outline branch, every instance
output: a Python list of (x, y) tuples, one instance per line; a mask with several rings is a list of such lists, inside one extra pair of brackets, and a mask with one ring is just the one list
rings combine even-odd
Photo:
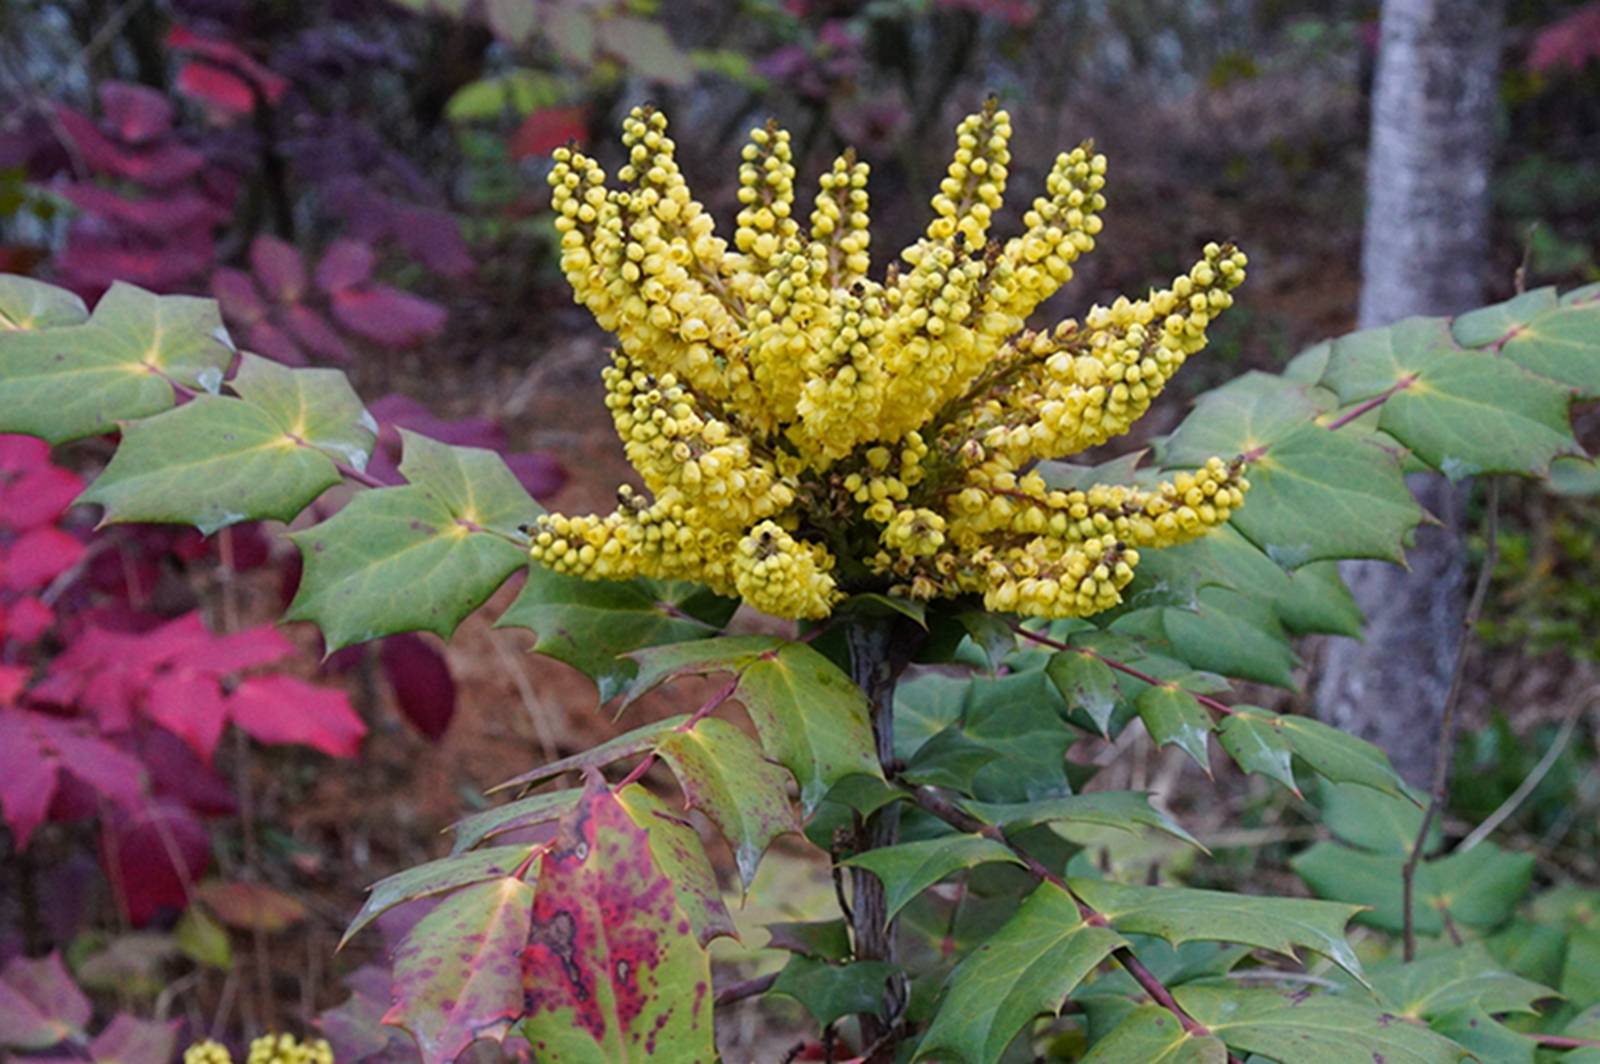
[(1417, 374), (1407, 374), (1382, 393), (1358, 404), (1326, 426), (1329, 431), (1335, 431), (1358, 419), (1365, 414), (1380, 406), (1397, 393), (1410, 387), (1417, 379)]
[[(1168, 682), (1088, 648), (1072, 646), (1028, 629), (1015, 622), (1007, 622), (1010, 629), (1017, 634), (1040, 645), (1059, 651), (1075, 652), (1097, 659), (1112, 669), (1153, 686), (1171, 686)], [(1233, 708), (1211, 697), (1191, 691), (1185, 691), (1201, 705), (1223, 715), (1233, 715)]]
[(736, 983), (719, 990), (714, 999), (715, 1006), (721, 1007), (763, 994), (774, 985), (778, 977), (778, 972)]
[[(1083, 901), (1071, 888), (1066, 880), (1008, 838), (1000, 828), (983, 822), (960, 808), (931, 786), (917, 786), (911, 792), (911, 797), (924, 810), (960, 831), (980, 835), (1006, 846), (1034, 876), (1053, 885), (1071, 897), (1085, 923), (1097, 926), (1109, 926), (1105, 916)], [(1211, 1033), (1208, 1028), (1186, 1012), (1156, 975), (1141, 962), (1127, 946), (1113, 950), (1112, 956), (1140, 986), (1151, 999), (1178, 1019), (1184, 1031), (1195, 1037), (1209, 1037)], [(1239, 1064), (1238, 1058), (1230, 1052), (1228, 1058), (1230, 1064)]]
[(1402, 869), (1403, 953), (1405, 963), (1414, 960), (1416, 955), (1415, 916), (1415, 874), (1425, 847), (1427, 836), (1436, 818), (1445, 795), (1450, 773), (1457, 722), (1456, 713), (1464, 680), (1465, 668), (1473, 632), (1479, 621), (1498, 553), (1498, 523), (1499, 481), (1490, 478), (1488, 489), (1486, 523), (1486, 550), (1463, 622), (1463, 637), (1456, 654), (1450, 684), (1441, 715), (1440, 730), (1429, 801), (1408, 857)]
[[(736, 674), (688, 718), (674, 729), (675, 733), (691, 731), (698, 723), (728, 700), (737, 689), (738, 678)], [(656, 751), (652, 750), (620, 781), (613, 788), (613, 793), (619, 793), (627, 787), (642, 778), (655, 763), (658, 757)]]

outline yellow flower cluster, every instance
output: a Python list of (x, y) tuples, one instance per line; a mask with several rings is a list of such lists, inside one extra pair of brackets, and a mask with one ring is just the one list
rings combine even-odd
[[(246, 1064), (334, 1064), (334, 1055), (327, 1041), (320, 1039), (300, 1042), (288, 1034), (260, 1036), (251, 1042)], [(183, 1064), (233, 1064), (231, 1055), (226, 1047), (212, 1040), (205, 1040), (190, 1046), (183, 1055)]]
[(560, 150), (550, 177), (563, 267), (577, 298), (619, 342), (605, 378), (608, 408), (645, 491), (621, 488), (618, 509), (604, 516), (541, 516), (529, 528), (534, 559), (556, 571), (596, 579), (694, 579), (776, 616), (825, 617), (847, 592), (876, 589), (919, 599), (976, 594), (992, 609), (1049, 617), (1084, 616), (1117, 604), (1143, 549), (1174, 546), (1228, 520), (1248, 488), (1241, 460), (1217, 459), (1167, 482), (1058, 490), (1034, 467), (1125, 433), (1187, 359), (1206, 345), (1208, 328), (1244, 278), (1246, 257), (1232, 246), (1208, 245), (1197, 264), (1166, 287), (1036, 332), (1024, 326), (1035, 309), (1065, 284), (1101, 229), (1106, 162), (1088, 143), (1058, 156), (1016, 235), (1001, 243), (988, 236), (1010, 173), (1010, 117), (992, 102), (957, 127), (955, 154), (937, 191), (926, 232), (877, 280), (871, 274), (866, 164), (847, 151), (823, 174), (805, 226), (797, 215), (791, 138), (773, 125), (753, 130), (740, 158), (737, 223), (731, 247), (687, 188), (663, 114), (637, 108), (623, 124), (625, 159), (612, 186), (598, 162), (574, 150)]

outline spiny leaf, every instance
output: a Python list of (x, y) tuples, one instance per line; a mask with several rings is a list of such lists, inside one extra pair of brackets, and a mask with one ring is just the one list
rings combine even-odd
[(48, 329), (81, 324), (89, 318), (89, 313), (81, 298), (74, 293), (24, 276), (5, 274), (0, 276), (0, 331)]
[(885, 886), (886, 919), (892, 920), (903, 907), (926, 889), (957, 871), (992, 862), (1022, 863), (1009, 849), (997, 841), (978, 835), (954, 834), (878, 848), (849, 858), (844, 864), (869, 869)]
[(536, 876), (539, 858), (534, 856), (545, 848), (542, 844), (492, 847), (451, 856), (408, 869), (379, 881), (370, 890), (369, 896), (341, 939), (340, 948), (380, 915), (402, 903), (456, 889), (476, 883), (506, 877), (533, 857), (525, 878)]
[(1153, 740), (1159, 745), (1176, 745), (1186, 753), (1209, 775), (1208, 738), (1213, 727), (1210, 714), (1191, 694), (1175, 684), (1162, 684), (1148, 687), (1137, 698), (1135, 704), (1140, 717)]
[(701, 586), (685, 582), (657, 582), (640, 579), (624, 582), (593, 581), (555, 573), (541, 566), (531, 566), (525, 588), (496, 623), (496, 627), (524, 627), (539, 636), (534, 651), (578, 668), (597, 683), (602, 704), (627, 691), (638, 666), (624, 654), (641, 648), (707, 638), (716, 634), (737, 607), (737, 603), (713, 594)]
[(1258, 990), (1193, 984), (1175, 989), (1174, 994), (1180, 1006), (1236, 1052), (1252, 1053), (1296, 1064), (1344, 1064), (1355, 1061), (1382, 1061), (1386, 1064), (1454, 1064), (1468, 1056), (1462, 1049), (1424, 1026), (1386, 1013), (1374, 1006), (1347, 997), (1298, 991)]
[(1393, 392), (1381, 407), (1377, 427), (1400, 441), (1428, 463), (1453, 479), (1481, 473), (1508, 472), (1542, 474), (1556, 455), (1577, 452), (1568, 420), (1570, 390), (1490, 353), (1457, 347), (1443, 319), (1412, 319), (1387, 328), (1356, 333), (1335, 342), (1323, 381), (1347, 404)]
[(1115, 675), (1105, 663), (1092, 654), (1080, 651), (1063, 651), (1052, 656), (1046, 667), (1046, 672), (1070, 707), (1079, 709), (1086, 714), (1103, 735), (1108, 734), (1109, 725), (1120, 695)]
[(954, 1064), (995, 1064), (1025, 1024), (1040, 1014), (1054, 1014), (1071, 991), (1126, 940), (1112, 929), (1086, 924), (1072, 898), (1054, 884), (1044, 882), (1028, 898), (1010, 919), (962, 960), (949, 977), (938, 1011), (913, 1060), (935, 1059)]
[[(1455, 923), (1487, 929), (1499, 925), (1511, 914), (1529, 886), (1534, 863), (1532, 854), (1511, 854), (1485, 843), (1465, 852), (1419, 864), (1415, 881), (1414, 928), (1423, 935), (1443, 934), (1446, 913)], [(1356, 918), (1359, 922), (1397, 933), (1404, 927), (1401, 880), (1402, 856), (1368, 853), (1330, 842), (1319, 842), (1290, 860), (1291, 867), (1318, 896), (1369, 907)]]
[(454, 837), (451, 853), (461, 853), (474, 848), (482, 842), (504, 833), (527, 828), (557, 820), (575, 803), (582, 792), (575, 788), (537, 794), (467, 816), (451, 826)]
[(720, 935), (739, 940), (738, 931), (723, 899), (722, 891), (698, 832), (681, 813), (640, 785), (633, 784), (614, 795), (635, 823), (649, 834), (651, 854), (664, 875), (670, 880), (677, 895), (678, 904), (689, 920), (697, 941), (704, 947)]
[(1046, 823), (1080, 824), (1112, 828), (1135, 833), (1146, 828), (1160, 831), (1200, 849), (1200, 843), (1175, 822), (1149, 804), (1149, 795), (1143, 792), (1121, 791), (1105, 791), (1018, 803), (963, 802), (963, 808), (985, 822), (1010, 831)]
[(1295, 898), (1256, 896), (1242, 897), (1236, 893), (1182, 888), (1129, 886), (1096, 879), (1071, 879), (1071, 889), (1090, 906), (1104, 915), (1113, 929), (1125, 934), (1151, 934), (1174, 945), (1201, 940), (1232, 942), (1273, 951), (1293, 958), (1297, 948), (1307, 949), (1329, 958), (1358, 979), (1363, 979), (1360, 963), (1344, 935), (1344, 927), (1361, 907)]
[(709, 957), (696, 941), (671, 883), (653, 858), (648, 832), (637, 825), (597, 773), (590, 776), (583, 798), (566, 821), (544, 862), (533, 910), (532, 928), (523, 959), (523, 989), (527, 1015), (522, 1028), (537, 1059), (555, 1064), (632, 1061), (656, 1057), (665, 1060), (712, 1060), (716, 1056), (712, 1029)]
[(506, 877), (470, 885), (450, 895), (411, 929), (394, 953), (393, 1005), (382, 1021), (402, 1028), (414, 1037), (425, 1064), (444, 1064), (457, 1058), (476, 1038), (503, 1040), (523, 1011), (520, 954), (528, 939), (535, 889), (520, 878)]
[[(1188, 416), (1162, 445), (1161, 458), (1163, 466), (1195, 468), (1214, 456), (1226, 458), (1275, 450), (1279, 441), (1301, 429), (1322, 410), (1305, 385), (1254, 370), (1204, 394)], [(1249, 501), (1255, 502), (1254, 486)]]
[(565, 758), (538, 767), (490, 788), (491, 793), (518, 787), (533, 786), (569, 771), (583, 771), (604, 766), (616, 761), (655, 749), (663, 737), (688, 720), (688, 716), (681, 714), (633, 730)]
[(1222, 587), (1204, 587), (1197, 593), (1198, 607), (1196, 611), (1169, 608), (1162, 611), (1162, 625), (1176, 657), (1201, 670), (1292, 689), (1295, 654), (1271, 605)]
[(1234, 711), (1221, 722), (1219, 740), (1222, 747), (1244, 772), (1264, 775), (1281, 783), (1295, 793), (1300, 793), (1292, 771), (1292, 750), (1287, 740), (1274, 724), (1272, 715), (1252, 707), (1235, 707)]
[(741, 880), (747, 890), (754, 878), (761, 858), (770, 842), (780, 834), (800, 830), (788, 797), (788, 776), (783, 770), (765, 759), (759, 746), (734, 725), (709, 716), (690, 729), (669, 731), (655, 749), (671, 767), (692, 809), (697, 807), (714, 823), (733, 847)]
[(1159, 1006), (1147, 1005), (1133, 1009), (1102, 1039), (1094, 1043), (1082, 1064), (1188, 1064), (1226, 1064), (1227, 1047), (1215, 1037), (1190, 1035), (1171, 1012)]
[(268, 518), (290, 521), (327, 488), (340, 481), (336, 460), (362, 469), (375, 439), (375, 425), (342, 373), (329, 370), (292, 370), (247, 354), (231, 386), (241, 397), (200, 396), (182, 407), (125, 425), (122, 444), (106, 469), (79, 501), (103, 504), (107, 523), (139, 521), (192, 524), (205, 534), (241, 521)]
[(826, 1026), (846, 1016), (862, 1013), (882, 1014), (886, 995), (886, 982), (901, 970), (897, 965), (880, 961), (862, 961), (837, 965), (797, 953), (791, 957), (771, 989), (772, 993), (784, 994), (800, 1002), (819, 1025)]
[(641, 649), (626, 655), (638, 665), (638, 673), (624, 703), (624, 708), (668, 680), (682, 676), (721, 673), (738, 674), (763, 655), (776, 653), (786, 642), (777, 636), (744, 635), (670, 644)]
[(517, 527), (536, 512), (536, 505), (498, 455), (491, 451), (445, 445), (402, 430), (406, 450), (400, 469), (409, 485), (360, 493), (332, 519), (291, 536), (305, 558), (301, 586), (286, 615), (289, 620), (314, 620), (322, 630), (329, 650), (400, 631), (427, 630), (447, 639), (464, 617), (479, 606), (527, 557)]
[(1391, 962), (1372, 973), (1372, 984), (1380, 999), (1396, 1011), (1410, 1018), (1426, 1020), (1472, 1006), (1494, 1015), (1512, 1012), (1533, 1013), (1533, 1002), (1557, 996), (1557, 992), (1500, 968), (1481, 943), (1471, 943), (1418, 958), (1408, 963)]
[[(172, 407), (175, 401), (172, 383), (215, 394), (233, 357), (232, 346), (213, 301), (184, 296), (157, 296), (133, 286), (118, 282), (101, 299), (87, 322), (25, 331), (0, 329), (0, 431), (38, 436), (55, 443), (114, 430), (119, 422), (145, 417)], [(52, 320), (70, 319), (71, 312), (60, 306), (49, 312)]]
[(1238, 706), (1223, 724), (1221, 740), (1224, 747), (1246, 770), (1264, 773), (1293, 788), (1293, 776), (1281, 758), (1285, 747), (1319, 775), (1334, 782), (1350, 783), (1373, 788), (1407, 802), (1412, 799), (1384, 753), (1378, 747), (1313, 719), (1296, 715), (1279, 715), (1253, 706)]
[(1458, 317), (1452, 327), (1457, 340), (1467, 347), (1498, 343), (1501, 356), (1540, 376), (1556, 380), (1574, 389), (1580, 399), (1600, 398), (1600, 301), (1557, 301), (1553, 287), (1524, 293), (1505, 303), (1481, 309)]

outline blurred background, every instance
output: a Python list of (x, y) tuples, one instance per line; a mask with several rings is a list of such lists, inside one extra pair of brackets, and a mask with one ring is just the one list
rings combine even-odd
[[(792, 131), (803, 182), (850, 144), (870, 163), (877, 266), (920, 231), (958, 119), (995, 95), (1014, 121), (1011, 223), (1061, 151), (1090, 138), (1111, 160), (1101, 245), (1040, 317), (1060, 317), (1171, 278), (1210, 240), (1234, 239), (1252, 258), (1238, 305), (1140, 430), (1167, 431), (1198, 393), (1252, 368), (1277, 369), (1302, 348), (1357, 324), (1379, 5), (1301, 0), (127, 0), (0, 1), (0, 268), (63, 284), (93, 299), (119, 278), (159, 292), (215, 296), (239, 345), (287, 363), (346, 370), (385, 430), (372, 474), (392, 480), (400, 427), (503, 452), (532, 494), (560, 510), (606, 509), (628, 472), (600, 396), (606, 341), (558, 274), (545, 176), (555, 147), (575, 142), (614, 168), (621, 116), (644, 101), (666, 112), (691, 188), (729, 228), (745, 132), (773, 118)], [(336, 958), (332, 948), (367, 883), (448, 849), (439, 833), (498, 781), (613, 733), (588, 680), (474, 617), (450, 646), (407, 635), (319, 660), (315, 632), (295, 630), (272, 668), (342, 703), (355, 722), (340, 735), (254, 731), (208, 747), (155, 707), (183, 660), (171, 627), (189, 617), (218, 640), (262, 629), (280, 612), (298, 577), (293, 552), (252, 526), (212, 538), (134, 527), (88, 542), (89, 518), (66, 508), (75, 481), (110, 452), (80, 447), (60, 464), (13, 441), (0, 448), (0, 484), (50, 482), (63, 501), (41, 520), (0, 508), (0, 550), (51, 531), (58, 561), (0, 590), (4, 662), (51, 678), (29, 696), (64, 720), (95, 719), (94, 740), (149, 774), (156, 800), (124, 808), (112, 782), (62, 768), (34, 821), (0, 829), (0, 959), (61, 949), (97, 1002), (130, 1015), (226, 1036), (271, 1027), (344, 1033), (340, 1061), (415, 1056), (403, 1041), (358, 1040), (382, 1005), (383, 933), (369, 933)], [(1546, 491), (1513, 486), (1500, 564), (1482, 632), (1493, 648), (1475, 664), (1452, 816), (1484, 817), (1542, 763), (1538, 786), (1509, 825), (1541, 859), (1597, 881), (1595, 814), (1600, 798), (1592, 732), (1568, 723), (1600, 656), (1600, 483), (1593, 476)], [(1575, 0), (1507, 0), (1495, 92), (1487, 261), (1461, 265), (1484, 279), (1484, 302), (1512, 295), (1519, 266), (1529, 287), (1600, 281), (1600, 4)], [(1230, 883), (1275, 875), (1314, 819), (1255, 780), (1226, 779), (1218, 802), (1190, 767), (1150, 749), (1127, 757), (1123, 785), (1156, 787), (1220, 858), (1207, 873)], [(832, 899), (826, 872), (797, 841), (769, 859), (739, 918), (758, 947), (764, 921), (805, 916)], [(769, 1001), (729, 1011), (721, 1044), (729, 1060), (779, 1060), (806, 1025)], [(90, 681), (134, 657), (146, 662), (109, 695)], [(1302, 696), (1261, 689), (1252, 698), (1282, 708)]]

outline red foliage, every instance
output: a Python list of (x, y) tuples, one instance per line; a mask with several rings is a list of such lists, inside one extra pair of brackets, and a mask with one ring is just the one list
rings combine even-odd
[(1542, 73), (1550, 73), (1565, 68), (1575, 71), (1581, 70), (1589, 61), (1600, 59), (1600, 2), (1591, 2), (1539, 30), (1534, 39), (1527, 62), (1530, 69)]
[(531, 112), (512, 135), (508, 144), (508, 154), (515, 160), (548, 155), (557, 148), (570, 143), (582, 147), (587, 139), (588, 110), (583, 105), (545, 108)]

